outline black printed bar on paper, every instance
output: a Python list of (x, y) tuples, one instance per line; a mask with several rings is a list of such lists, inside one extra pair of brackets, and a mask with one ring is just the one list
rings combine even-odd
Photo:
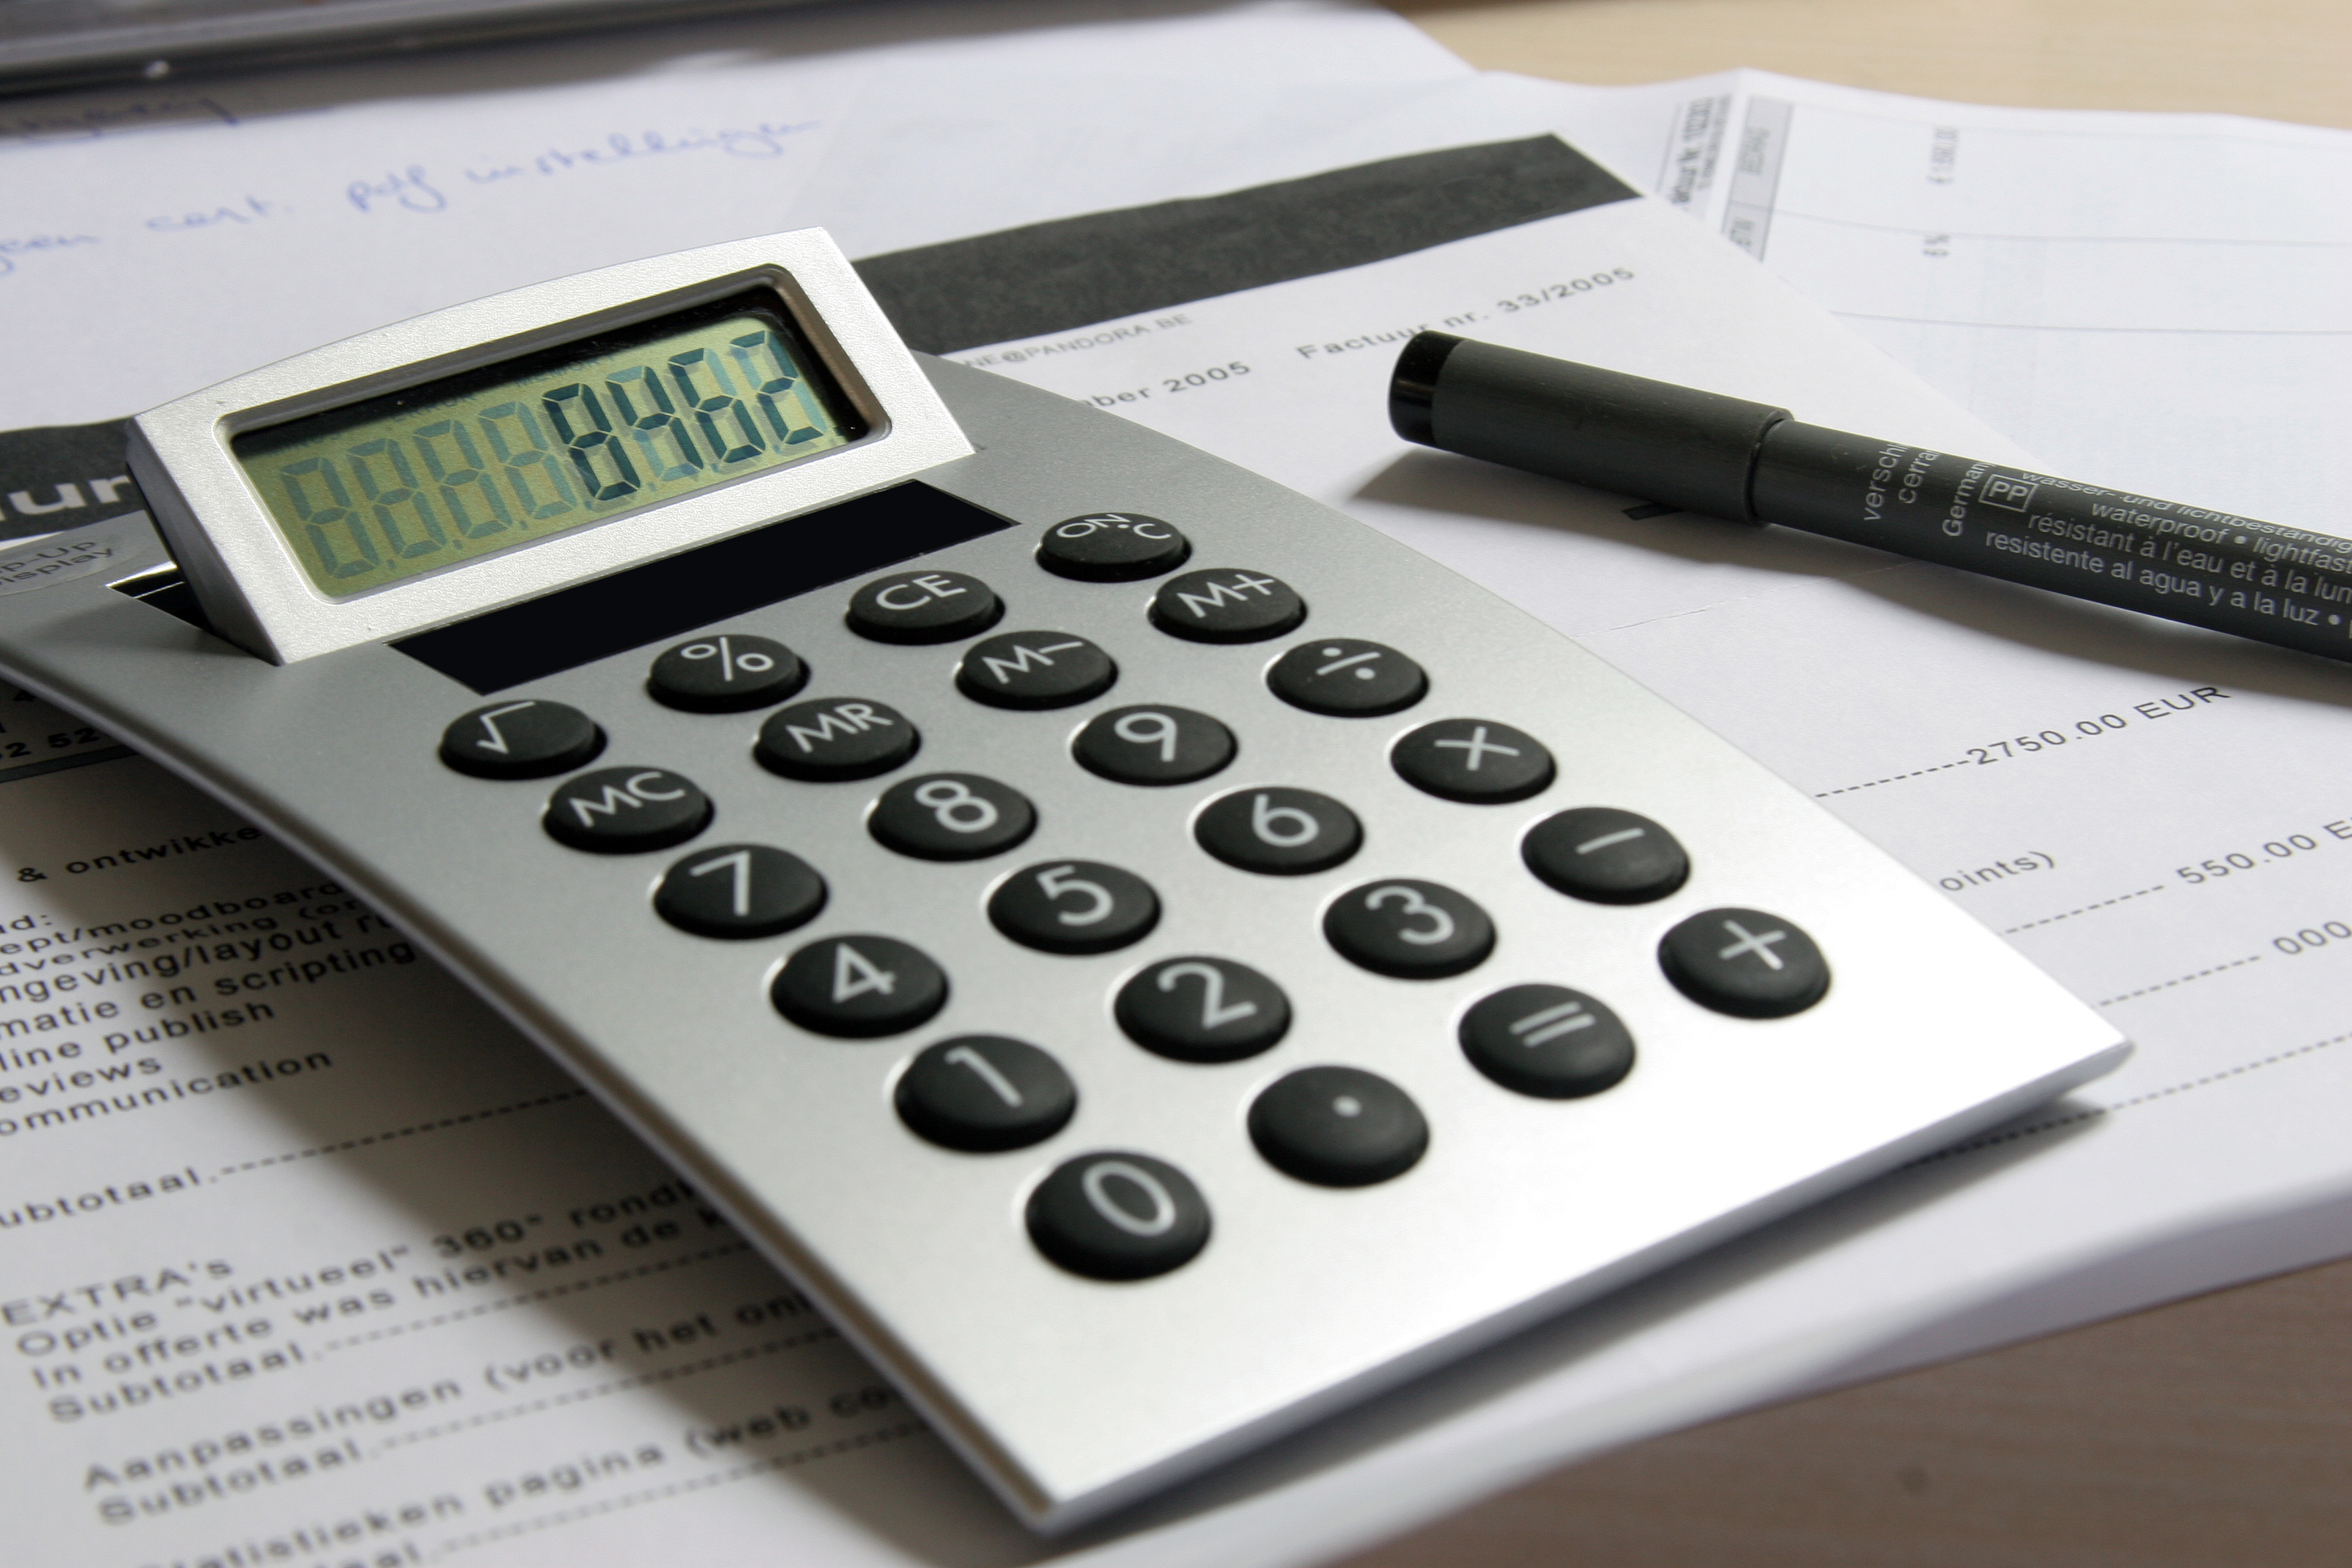
[(941, 354), (1092, 325), (1247, 289), (1355, 267), (1634, 196), (1638, 194), (1555, 136), (1545, 136), (1409, 155), (1223, 195), (1087, 215), (880, 256), (857, 263), (857, 270), (911, 348)]

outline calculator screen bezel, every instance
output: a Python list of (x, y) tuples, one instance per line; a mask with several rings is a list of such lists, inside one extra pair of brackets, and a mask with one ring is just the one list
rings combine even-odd
[[(278, 664), (403, 636), (604, 575), (883, 487), (972, 449), (846, 260), (821, 230), (803, 230), (634, 262), (510, 291), (394, 324), (250, 373), (140, 416), (132, 422), (132, 473), (215, 631)], [(312, 584), (230, 447), (236, 437), (760, 289), (772, 289), (868, 433), (815, 456), (338, 600)]]

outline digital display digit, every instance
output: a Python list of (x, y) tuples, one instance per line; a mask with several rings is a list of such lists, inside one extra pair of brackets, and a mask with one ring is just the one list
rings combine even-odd
[(236, 437), (231, 450), (313, 584), (337, 599), (478, 558), (848, 445), (867, 432), (772, 293), (757, 290)]

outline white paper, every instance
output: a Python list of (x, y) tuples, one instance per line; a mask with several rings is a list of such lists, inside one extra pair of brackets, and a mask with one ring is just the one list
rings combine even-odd
[(1908, 367), (2071, 477), (2332, 533), (2348, 527), (2326, 453), (2352, 417), (2352, 132), (2230, 116), (2039, 110), (1950, 103), (1743, 71), (1635, 89), (1573, 88), (1562, 132), (1758, 258)]
[(1234, 151), (1280, 142), (1287, 100), (1469, 75), (1466, 68), (1398, 17), (1363, 6), (1308, 4), (1131, 9), (1062, 3), (848, 7), (732, 19), (683, 31), (653, 58), (638, 33), (421, 62), (256, 78), (194, 92), (58, 100), (0, 125), (0, 177), (12, 198), (0, 238), (0, 286), (15, 363), (41, 372), (0, 383), (0, 427), (114, 418), (278, 358), (431, 309), (627, 259), (800, 226), (829, 226), (853, 257), (1049, 216), (1214, 188)]
[[(1013, 1563), (1044, 1552), (668, 1172), (560, 1074), (319, 875), (139, 760), (50, 770), (106, 745), (64, 714), (14, 700), (0, 706), (0, 1316), (18, 1394), (0, 1418), (14, 1551), (27, 1561), (234, 1564), (276, 1562), (656, 1563), (694, 1551), (740, 1563)], [(1058, 133), (1076, 139), (1103, 112), (1105, 78), (1143, 57), (1160, 72), (1120, 96), (1138, 121), (1171, 127), (1214, 99), (1213, 134), (1130, 142), (1131, 200), (1201, 189), (1214, 157), (1306, 84), (1445, 79), (1464, 68), (1390, 16), (1342, 7), (1283, 5), (1105, 20), (1099, 7), (951, 8), (974, 37), (858, 52), (831, 16), (833, 53), (772, 62), (738, 52), (654, 68), (634, 57), (613, 81), (530, 60), (541, 84), (509, 91), (468, 56), (438, 98), (430, 74), (383, 72), (358, 104), (262, 101), (299, 85), (270, 78), (212, 123), (144, 113), (136, 100), (54, 105), (1, 156), (28, 226), (0, 249), (17, 353), (7, 422), (63, 422), (121, 412), (315, 341), (551, 271), (823, 218), (793, 205), (831, 147), (876, 177), (921, 174), (924, 148), (1002, 156), (1005, 183), (1043, 204), (1093, 205), (1121, 160), (1097, 156), (1086, 184), (1057, 192), (1028, 90), (1073, 105)], [(911, 200), (971, 205), (898, 230), (910, 242), (974, 225), (989, 196), (945, 173)], [(650, 149), (649, 128), (677, 151), (565, 162), (582, 148)], [(864, 215), (892, 222), (888, 198), (848, 182)], [(352, 200), (352, 169), (385, 170)]]
[[(158, 1561), (199, 1563), (347, 1527), (398, 1562), (478, 1554), (499, 1563), (658, 1562), (679, 1537), (751, 1561), (991, 1563), (1056, 1555), (1116, 1565), (1306, 1562), (1463, 1500), (1532, 1467), (1776, 1393), (1912, 1321), (1916, 1300), (1893, 1284), (1823, 1297), (1765, 1271), (1759, 1297), (1726, 1308), (1723, 1286), (1815, 1248), (1821, 1230), (1791, 1226), (1502, 1348), (1057, 1548), (1027, 1538), (782, 1287), (582, 1095), (437, 974), (395, 959), (345, 972), (331, 956), (391, 943), (299, 864), (139, 762), (118, 762), (9, 784), (10, 864), (47, 873), (5, 888), (26, 966), (59, 952), (55, 937), (147, 917), (158, 943), (224, 904), (291, 892), (288, 958), (236, 948), (170, 976), (105, 977), (75, 994), (161, 994), (156, 1017), (219, 1009), (236, 998), (173, 1000), (170, 984), (232, 980), (238, 996), (299, 996), (274, 1018), (146, 1043), (160, 1079), (293, 1061), (249, 1098), (210, 1105), (188, 1188), (129, 1196), (172, 1104), (121, 1109), (0, 1135), (75, 1142), (55, 1214), (97, 1193), (104, 1225), (26, 1217), (20, 1333), (151, 1310), (119, 1371), (103, 1361), (115, 1341), (17, 1341), (30, 1385), (12, 1423), (26, 1486), (79, 1484), (78, 1508), (29, 1510), (43, 1551), (70, 1559), (114, 1531)], [(1114, 350), (1034, 359), (1116, 392), (1148, 356), (1216, 354), (1261, 368), (1183, 392), (1237, 396), (1213, 427), (1313, 408), (1297, 451), (1256, 455), (1292, 482), (1378, 478), (1397, 453), (1373, 416), (1392, 344), (1343, 347), (1359, 323), (1477, 311), (1554, 276), (1612, 279), (1522, 314), (1525, 342), (1615, 353), (1633, 368), (1709, 377), (1736, 391), (1796, 356), (1821, 390), (1936, 441), (1998, 441), (1864, 346), (1827, 334), (1811, 307), (1659, 205), (1633, 200), (1186, 310), (1186, 327)], [(1524, 134), (1539, 102), (1434, 86), (1416, 111), (1388, 101), (1350, 140), (1385, 151), (1422, 134)], [(152, 1372), (136, 1345), (215, 1329), (213, 1300), (248, 1313), (238, 1344), (200, 1344)], [(226, 1379), (125, 1406), (121, 1383), (211, 1367)], [(1781, 580), (1769, 564), (1689, 574), (1711, 595), (1750, 595)], [(1665, 602), (1675, 577), (1621, 548), (1624, 581)], [(1828, 545), (1806, 571), (1872, 571), (1879, 556)], [(1586, 522), (1624, 526), (1622, 499), (1585, 495), (1570, 509)], [(44, 1421), (45, 1400), (110, 1396), (117, 1409)], [(1513, 571), (1541, 565), (1558, 536), (1523, 528)], [(1549, 501), (1499, 473), (1501, 517)], [(299, 1363), (238, 1373), (231, 1359), (299, 1348)], [(318, 980), (266, 983), (309, 954), (328, 956)], [(164, 1266), (176, 1234), (204, 1234), (215, 1247)], [(206, 936), (206, 946), (276, 939), (240, 930)], [(313, 1424), (300, 1446), (257, 1434)]]
[[(1674, 517), (1629, 525), (1607, 497), (1405, 447), (1370, 425), (1399, 332), (1424, 324), (1790, 405), (1815, 422), (1995, 458), (1999, 437), (1907, 434), (1929, 412), (1828, 342), (1774, 353), (1775, 313), (1732, 279), (1696, 290), (1702, 263), (1678, 279), (1679, 322), (1637, 324), (1626, 282), (1498, 317), (1477, 301), (1508, 295), (1485, 266), (1523, 240), (1542, 246), (1560, 276), (1598, 279), (1609, 237), (1633, 211), (1608, 208), (1369, 268), (1188, 307), (1186, 326), (1067, 355), (1006, 344), (958, 356), (1096, 401), (1281, 478), (1411, 542), (1549, 620), (1692, 711), (1879, 840), (2126, 1027), (2141, 1049), (2124, 1069), (2041, 1115), (1621, 1297), (1580, 1323), (1601, 1347), (1570, 1364), (1564, 1356), (1444, 1432), (1464, 1465), (1580, 1451), (1753, 1398), (1903, 1367), (2338, 1254), (2352, 1243), (2352, 1171), (2332, 1115), (2351, 1086), (2352, 906), (2337, 896), (2352, 857), (2352, 720), (2341, 666), (2033, 591), (1831, 546), (1809, 536)], [(1394, 1519), (1412, 1489), (1387, 1451), (1307, 1487)], [(2150, 323), (2195, 281), (2177, 252), (2151, 253), (2131, 307)], [(1557, 118), (1628, 163), (1657, 122), (1598, 137), (1590, 89), (1555, 99)], [(1167, 384), (1232, 352), (1252, 374), (1168, 397)], [(2051, 431), (2000, 402), (1989, 377), (1974, 400), (1991, 425)], [(1856, 265), (1824, 291), (1905, 283)], [(1620, 100), (1686, 105), (1682, 86)], [(2071, 427), (2086, 442), (2111, 429), (2089, 417)], [(2158, 491), (2111, 467), (2095, 477)], [(2156, 380), (2134, 406), (2165, 401)]]
[[(229, 1564), (281, 1559), (640, 1563), (693, 1552), (744, 1562), (1000, 1563), (1058, 1554), (1118, 1564), (1307, 1562), (1570, 1456), (1798, 1388), (2316, 1256), (2347, 1196), (2328, 1116), (2335, 1058), (2289, 1038), (2327, 990), (2239, 994), (2180, 1021), (2181, 1066), (2209, 1074), (2208, 1044), (2279, 1027), (2276, 1063), (2188, 1093), (2148, 1077), (2130, 1110), (1916, 1169), (1697, 1261), (1205, 1479), (1108, 1532), (1049, 1549), (1026, 1537), (730, 1239), (677, 1193), (667, 1172), (448, 982), (417, 965), (386, 962), (251, 994), (289, 998), (276, 1019), (152, 1040), (108, 1053), (154, 1080), (326, 1054), (334, 1060), (218, 1094), (11, 1133), (0, 1305), (21, 1380), (5, 1432), (8, 1511), (28, 1559)], [(2140, 779), (2176, 748), (2269, 746), (2313, 701), (2271, 654), (2093, 630), (2087, 656), (2036, 650), (2035, 595), (1959, 581), (1837, 544), (1685, 519), (1627, 520), (1629, 502), (1406, 450), (1378, 433), (1389, 344), (1323, 356), (1295, 350), (1473, 314), (1461, 329), (1764, 396), (1796, 375), (1813, 415), (2000, 458), (2002, 439), (1849, 342), (1770, 279), (1657, 209), (1626, 204), (1303, 285), (1273, 323), (1234, 300), (1188, 311), (1311, 396), (1239, 403), (1245, 423), (1184, 403), (1185, 434), (1358, 510), (1574, 629), (1817, 790), (1898, 771), (1889, 758), (2030, 730), (2047, 698), (2140, 700), (2137, 685), (2079, 683), (2080, 668), (2156, 677), (2147, 700), (2210, 684), (2232, 693), (2128, 731), (2108, 774), (2040, 784), (2108, 838), (2055, 866), (1955, 896), (2074, 890), (2121, 864), (2133, 828), (2165, 813), (2262, 835), (2307, 828), (2250, 822), (2266, 782), (2204, 775), (2189, 798), (2152, 798)], [(1231, 79), (1210, 107), (1178, 72), (1111, 81), (1073, 38), (1064, 74), (971, 75), (958, 100), (951, 58), (752, 62), (713, 47), (651, 99), (643, 76), (540, 87), (567, 137), (646, 124), (649, 104), (708, 127), (756, 71), (836, 119), (756, 174), (751, 218), (720, 175), (634, 231), (594, 193), (625, 186), (657, 206), (674, 195), (629, 160), (530, 178), (583, 195), (447, 209), (392, 230), (321, 174), (320, 238), (267, 242), (184, 294), (164, 245), (260, 234), (258, 223), (154, 232), (115, 193), (214, 165), (173, 150), (201, 138), (232, 174), (320, 174), (301, 133), (351, 116), (382, 116), (385, 140), (318, 138), (335, 157), (427, 144), (462, 171), (457, 95), (308, 113), (299, 103), (232, 128), (152, 131), (1, 155), (58, 223), (134, 220), (87, 245), (9, 251), (19, 313), (40, 334), (5, 392), (7, 424), (108, 416), (334, 334), (517, 280), (532, 245), (604, 259), (800, 222), (839, 221), (857, 252), (1559, 124), (1568, 100), (1526, 84), (1449, 88), (1451, 68), (1366, 27), (1358, 69), (1391, 75), (1373, 105), (1310, 66), (1317, 16), (1299, 11), (1249, 70), (1315, 79), (1270, 92)], [(287, 892), (347, 933), (310, 951), (387, 947), (305, 868), (135, 760), (0, 784), (0, 925), (32, 918), (11, 963), (58, 931)], [(1864, 823), (1934, 875), (1979, 861), (1967, 823), (2004, 827), (2005, 796)], [(1166, 355), (1059, 360), (1098, 396), (1204, 369), (1207, 332), (1160, 339)], [(212, 1364), (226, 1380), (101, 1415), (50, 1420), (45, 1401)], [(1066, 188), (1021, 124), (1060, 105), (1076, 126), (1168, 126), (1074, 158)], [(139, 1020), (234, 1002), (177, 1000), (150, 974), (90, 988)], [(138, 1344), (211, 1331), (239, 1309), (272, 1323), (245, 1342), (148, 1352)], [(1517, 316), (1503, 298), (1622, 266), (1634, 274)], [(13, 1337), (144, 1312), (158, 1323), (71, 1346)], [(1884, 645), (1927, 669), (1901, 722), (1869, 706), (1906, 668)], [(226, 1371), (264, 1342), (304, 1347), (298, 1369)], [(1972, 683), (1965, 662), (1985, 639), (2021, 664)], [(2168, 961), (2195, 921), (2125, 933)], [(110, 1526), (100, 1506), (159, 1492), (163, 1512)], [(974, 192), (992, 136), (1021, 177)], [(2281, 955), (2197, 984), (2298, 976)], [(114, 309), (103, 355), (51, 318), (84, 322)], [(21, 732), (71, 732), (29, 703), (5, 710)], [(1783, 641), (1808, 701), (1769, 686)], [(2137, 921), (2179, 889), (2084, 917)], [(2094, 990), (2107, 975), (2060, 952), (2056, 972)], [(1165, 22), (1150, 64), (1174, 60), (1182, 27)], [(320, 1455), (347, 1437), (360, 1454), (328, 1474)], [(163, 1189), (184, 1148), (201, 1184)], [(927, 95), (894, 119), (891, 79)], [(513, 100), (478, 86), (489, 126)], [(115, 243), (149, 259), (87, 265)], [(82, 1383), (38, 1386), (69, 1358)], [(895, 208), (889, 181), (926, 196)]]

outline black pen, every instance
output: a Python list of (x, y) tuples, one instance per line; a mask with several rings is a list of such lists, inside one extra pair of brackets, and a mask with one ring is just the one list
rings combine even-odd
[(1798, 422), (1784, 409), (1430, 331), (1405, 344), (1391, 378), (1389, 413), (1398, 434), (1418, 443), (1728, 520), (1780, 524), (2340, 660), (2352, 658), (2352, 542)]

